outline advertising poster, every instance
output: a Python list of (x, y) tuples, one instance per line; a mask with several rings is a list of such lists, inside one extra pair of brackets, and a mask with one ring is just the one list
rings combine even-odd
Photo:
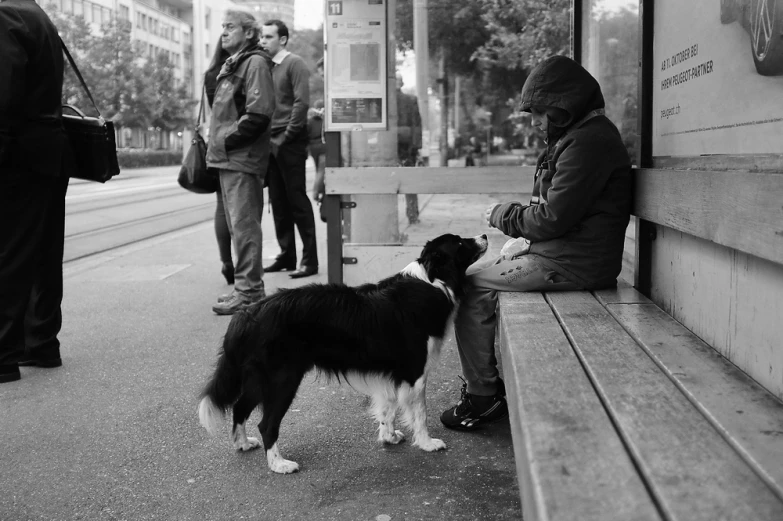
[(326, 56), (325, 60), (326, 82), (326, 131), (336, 131), (387, 130), (386, 71), (386, 53), (387, 41), (386, 6), (384, 0), (326, 0)]
[(653, 156), (693, 156), (715, 154), (752, 154), (781, 153), (783, 149), (783, 18), (783, 0), (660, 0), (655, 3), (653, 110)]

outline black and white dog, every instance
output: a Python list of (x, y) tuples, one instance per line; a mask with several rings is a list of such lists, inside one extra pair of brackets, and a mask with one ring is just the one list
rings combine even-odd
[(466, 269), (487, 251), (487, 235), (469, 238), (448, 234), (427, 242), (420, 257), (397, 274), (377, 283), (353, 287), (331, 284), (315, 284), (281, 291), (234, 315), (228, 328), (214, 374), (204, 389), (199, 407), (200, 423), (211, 433), (216, 434), (226, 410), (233, 405), (232, 440), (236, 449), (245, 451), (260, 447), (259, 441), (246, 435), (245, 424), (253, 409), (259, 405), (263, 413), (259, 428), (271, 471), (284, 474), (298, 471), (298, 464), (282, 458), (277, 443), (281, 422), (293, 400), (304, 375), (313, 368), (347, 382), (357, 390), (371, 397), (371, 413), (379, 424), (379, 441), (396, 445), (405, 437), (394, 425), (397, 408), (401, 409), (403, 422), (413, 430), (413, 444), (426, 451), (445, 449), (445, 443), (430, 437), (427, 427), (425, 387), (428, 374), (438, 359), (441, 347), (462, 296)]

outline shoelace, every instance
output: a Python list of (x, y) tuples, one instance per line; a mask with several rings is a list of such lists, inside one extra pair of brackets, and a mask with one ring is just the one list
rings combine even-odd
[(458, 377), (464, 382), (461, 389), (461, 396), (459, 401), (455, 409), (455, 414), (459, 415), (468, 410), (472, 409), (472, 404), (470, 399), (470, 395), (467, 391), (467, 383), (465, 379), (461, 376)]

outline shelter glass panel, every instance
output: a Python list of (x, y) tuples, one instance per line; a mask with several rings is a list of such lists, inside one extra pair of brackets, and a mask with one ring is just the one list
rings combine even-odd
[(638, 124), (639, 19), (638, 0), (584, 0), (583, 5), (582, 36), (582, 63), (600, 83), (606, 103), (606, 113), (619, 129), (633, 161), (637, 161), (639, 147)]

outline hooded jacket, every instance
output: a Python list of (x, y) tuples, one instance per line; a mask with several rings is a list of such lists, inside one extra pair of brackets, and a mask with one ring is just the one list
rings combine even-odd
[(275, 107), (275, 94), (267, 55), (257, 46), (250, 46), (235, 56), (227, 59), (217, 77), (217, 84), (213, 99), (209, 141), (206, 158), (209, 167), (236, 171), (263, 176), (267, 169), (270, 150), (270, 123)]
[(632, 194), (629, 157), (616, 126), (603, 115), (604, 101), (599, 84), (582, 66), (567, 57), (557, 56), (545, 60), (532, 71), (522, 90), (521, 110), (528, 111), (533, 107), (552, 107), (564, 110), (569, 115), (561, 126), (549, 125), (546, 151), (539, 157), (531, 202), (527, 206), (517, 202), (506, 203), (495, 207), (490, 217), (490, 224), (512, 237), (523, 237), (531, 241), (530, 254), (537, 254), (543, 264), (586, 289), (596, 289), (615, 286), (617, 277), (621, 271), (626, 229), (629, 221)]

